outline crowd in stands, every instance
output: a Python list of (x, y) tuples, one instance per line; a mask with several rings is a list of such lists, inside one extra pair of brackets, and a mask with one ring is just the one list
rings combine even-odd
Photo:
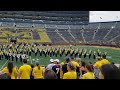
[(87, 63), (88, 62), (83, 61), (79, 58), (74, 58), (72, 55), (69, 59), (69, 57), (66, 57), (64, 62), (60, 62), (59, 59), (50, 59), (50, 64), (48, 64), (44, 69), (40, 64), (40, 62), (36, 60), (34, 64), (29, 65), (27, 62), (27, 59), (23, 59), (23, 65), (18, 68), (17, 66), (13, 65), (13, 62), (11, 61), (9, 61), (7, 66), (3, 68), (0, 72), (0, 79), (120, 79), (120, 70), (117, 66), (110, 62), (106, 59), (106, 55), (104, 54), (103, 53), (102, 57), (98, 57), (96, 58), (96, 62), (92, 64), (91, 62)]

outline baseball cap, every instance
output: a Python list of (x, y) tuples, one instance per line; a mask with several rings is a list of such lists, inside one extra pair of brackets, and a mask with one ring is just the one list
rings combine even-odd
[(59, 62), (59, 59), (55, 59), (54, 61)]
[(50, 62), (54, 62), (54, 60), (52, 59), (50, 59)]

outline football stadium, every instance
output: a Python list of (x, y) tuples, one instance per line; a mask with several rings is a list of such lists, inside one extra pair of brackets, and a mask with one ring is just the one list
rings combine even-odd
[[(0, 79), (4, 78), (4, 75), (8, 75), (11, 79), (50, 79), (120, 79), (120, 71), (119, 67), (120, 61), (120, 12), (112, 12), (110, 15), (110, 11), (99, 12), (91, 11), (0, 11)], [(103, 74), (108, 74), (112, 70), (115, 75), (107, 77)], [(108, 72), (104, 70), (109, 68)], [(108, 12), (108, 14), (104, 13)], [(32, 69), (32, 65), (34, 66)]]

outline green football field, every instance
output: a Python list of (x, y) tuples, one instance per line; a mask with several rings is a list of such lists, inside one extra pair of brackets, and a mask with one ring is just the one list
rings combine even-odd
[[(97, 51), (99, 49), (102, 53), (107, 52), (107, 59), (111, 62), (113, 62), (119, 64), (120, 62), (120, 48), (115, 48), (107, 47), (93, 46), (74, 46), (71, 48), (82, 48), (82, 49), (86, 48), (88, 52), (91, 48), (92, 51)], [(53, 56), (55, 57), (51, 57), (47, 56), (48, 57), (42, 56), (40, 57), (39, 53), (36, 58), (33, 53), (31, 58), (30, 56), (29, 59), (28, 63), (30, 64), (34, 64), (36, 62), (34, 61), (38, 59), (39, 60), (41, 65), (43, 66), (47, 66), (45, 65), (49, 64), (49, 62), (50, 58), (57, 59), (61, 60), (59, 61), (64, 61), (65, 56), (60, 57), (59, 54), (57, 57)], [(1, 69), (6, 66), (8, 61), (4, 59), (0, 61), (0, 69)], [(95, 59), (93, 59), (93, 54), (91, 59), (88, 58), (88, 56), (84, 59), (82, 56), (81, 60), (84, 61), (89, 62), (90, 61), (94, 63)], [(15, 60), (13, 61), (14, 63), (14, 65), (18, 66), (18, 67), (22, 65), (23, 64), (19, 62), (15, 62)]]

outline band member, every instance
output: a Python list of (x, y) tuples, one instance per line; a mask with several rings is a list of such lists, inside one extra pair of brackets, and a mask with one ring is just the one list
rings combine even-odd
[(96, 52), (94, 51), (93, 55), (93, 59), (96, 59)]
[(86, 56), (87, 52), (85, 50), (84, 54), (84, 58), (86, 58)]
[(22, 54), (20, 54), (20, 61), (22, 64)]
[(17, 55), (16, 62), (19, 61), (20, 61), (20, 56), (22, 55), (18, 54), (17, 53), (16, 57)]
[(2, 58), (2, 51), (0, 51), (0, 61)]
[(57, 58), (57, 50), (55, 50), (55, 55)]
[(11, 56), (12, 60), (13, 62), (14, 60), (14, 56), (15, 56), (13, 52)]
[(90, 59), (92, 54), (92, 50), (90, 50), (89, 53), (89, 59)]
[(66, 48), (64, 52), (65, 56), (67, 56), (67, 53), (68, 55)]
[(97, 55), (99, 56), (99, 48), (97, 51)]
[(59, 51), (60, 54), (60, 57), (62, 57), (62, 51), (60, 49), (60, 53)]
[(39, 55), (42, 56), (42, 51), (43, 50), (39, 49)]
[(73, 55), (73, 50), (71, 50), (70, 53), (70, 57), (74, 56)]
[(37, 47), (34, 52), (35, 54), (36, 57), (37, 55)]
[(12, 53), (10, 51), (8, 55), (8, 60), (11, 60), (11, 57)]
[(79, 58), (83, 57), (82, 56), (82, 49), (80, 49), (79, 54)]
[(50, 56), (51, 58), (52, 56), (53, 51), (51, 50), (48, 52)]
[(75, 56), (74, 54), (75, 58), (78, 56), (78, 51), (79, 53), (78, 48), (75, 52)]

